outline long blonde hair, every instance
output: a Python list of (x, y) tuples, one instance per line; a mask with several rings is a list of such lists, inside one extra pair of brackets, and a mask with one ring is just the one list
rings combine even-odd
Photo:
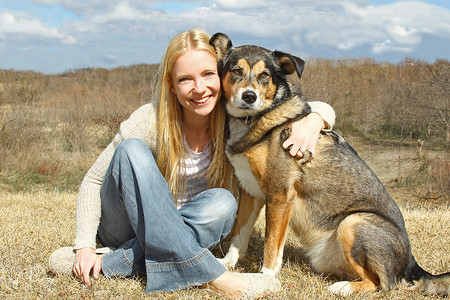
[[(175, 201), (179, 196), (184, 194), (186, 178), (180, 181), (178, 175), (180, 169), (185, 167), (183, 163), (186, 151), (183, 140), (181, 127), (182, 123), (182, 108), (170, 86), (172, 79), (172, 69), (176, 59), (188, 50), (205, 50), (217, 58), (215, 51), (209, 43), (210, 36), (202, 30), (198, 29), (191, 29), (175, 36), (170, 42), (167, 48), (159, 67), (156, 83), (153, 85), (155, 94), (153, 99), (159, 99), (157, 116), (158, 128), (157, 148), (158, 150), (157, 163), (171, 190)], [(225, 155), (225, 144), (224, 137), (226, 113), (223, 104), (219, 101), (211, 113), (210, 117), (209, 134), (210, 156), (211, 162), (206, 174), (210, 187), (217, 187), (230, 188), (231, 171), (231, 167), (229, 162)]]

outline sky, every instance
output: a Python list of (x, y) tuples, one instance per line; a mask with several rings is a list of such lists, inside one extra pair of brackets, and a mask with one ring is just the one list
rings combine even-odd
[(369, 57), (381, 62), (397, 63), (408, 57), (433, 63), (437, 59), (450, 60), (450, 0), (409, 1), (395, 0), (222, 0), (175, 1), (132, 0), (0, 0), (0, 69), (30, 70), (49, 74), (89, 67), (112, 68), (144, 63), (150, 64), (159, 62), (170, 39), (177, 34), (194, 27), (202, 28), (212, 35), (217, 32), (226, 33), (232, 40), (234, 45), (253, 44), (290, 53), (306, 59), (314, 57), (333, 59)]

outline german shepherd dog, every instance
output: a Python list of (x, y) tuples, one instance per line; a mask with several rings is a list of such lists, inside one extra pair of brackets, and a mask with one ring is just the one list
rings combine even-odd
[(314, 270), (320, 273), (328, 273), (354, 280), (334, 283), (329, 289), (334, 293), (345, 295), (360, 291), (390, 290), (398, 281), (405, 279), (421, 291), (445, 295), (449, 293), (450, 273), (435, 276), (422, 269), (413, 257), (403, 218), (398, 207), (378, 178), (347, 142), (335, 132), (322, 132), (313, 161), (309, 161), (312, 153), (306, 153), (303, 159), (292, 158), (281, 146), (288, 135), (287, 123), (305, 116), (311, 111), (304, 97), (287, 79), (287, 75), (296, 73), (300, 78), (305, 61), (292, 55), (255, 46), (234, 47), (226, 35), (217, 32), (210, 41), (219, 58), (218, 68), (222, 83), (225, 105), (229, 116), (228, 125), (227, 154), (234, 168), (242, 189), (238, 213), (232, 234), (231, 245), (223, 261), (226, 266), (233, 266), (244, 256), (253, 227), (262, 207), (266, 205), (266, 227), (265, 231), (263, 273), (276, 275), (281, 268), (283, 251), (287, 229), (289, 223), (299, 239)]

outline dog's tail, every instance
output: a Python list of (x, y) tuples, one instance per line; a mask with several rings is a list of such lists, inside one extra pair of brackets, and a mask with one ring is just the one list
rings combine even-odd
[(427, 294), (435, 294), (443, 296), (450, 296), (450, 272), (438, 275), (434, 275), (426, 271), (418, 265), (414, 258), (408, 266), (404, 273), (404, 278), (409, 282), (413, 284), (412, 290), (413, 289), (423, 292)]

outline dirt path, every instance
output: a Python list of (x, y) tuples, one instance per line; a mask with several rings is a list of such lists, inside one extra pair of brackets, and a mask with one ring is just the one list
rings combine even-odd
[(356, 138), (347, 138), (358, 153), (366, 162), (378, 176), (394, 199), (399, 203), (404, 203), (419, 204), (423, 203), (439, 205), (448, 205), (449, 197), (448, 193), (449, 181), (449, 177), (441, 178), (441, 181), (447, 181), (440, 185), (447, 186), (447, 190), (436, 191), (431, 182), (423, 182), (420, 184), (408, 184), (408, 182), (399, 182), (410, 180), (420, 180), (419, 175), (420, 171), (425, 165), (429, 168), (435, 167), (437, 161), (444, 170), (440, 171), (443, 176), (448, 175), (448, 167), (450, 164), (450, 157), (449, 152), (432, 150), (424, 148), (422, 152), (424, 160), (419, 159), (419, 148), (414, 144), (411, 143), (401, 146), (397, 143), (383, 143), (376, 145), (364, 143)]

